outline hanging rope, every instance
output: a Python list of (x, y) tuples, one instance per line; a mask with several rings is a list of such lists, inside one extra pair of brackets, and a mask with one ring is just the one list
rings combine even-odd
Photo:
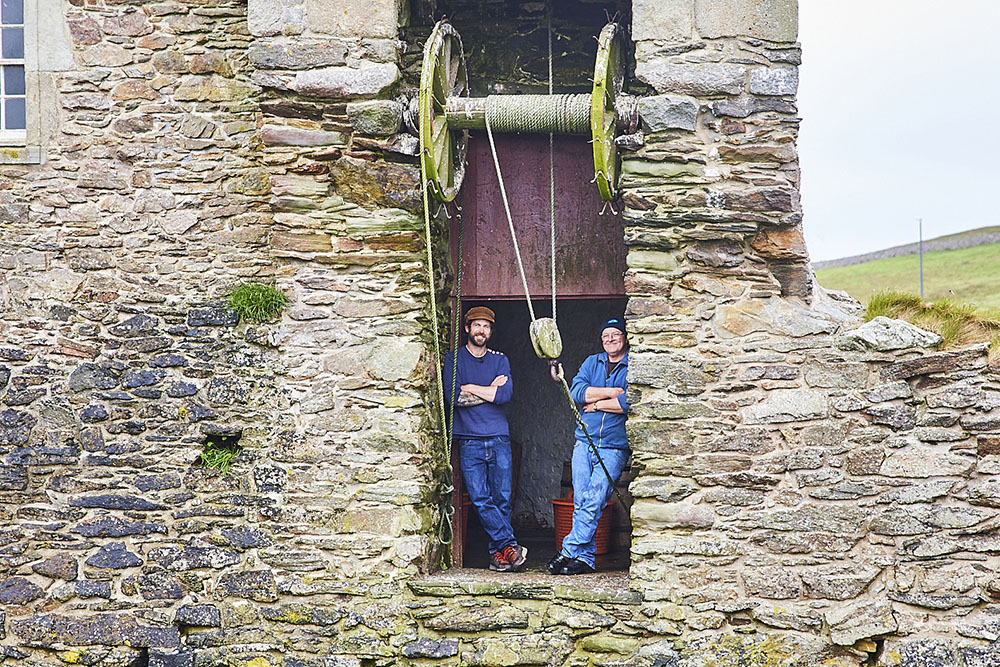
[(530, 317), (532, 323), (536, 320), (520, 252), (515, 229), (513, 223), (506, 192), (505, 183), (503, 179), (493, 136), (491, 117), (495, 111), (491, 106), (488, 97), (486, 108), (485, 119), (487, 134), (500, 189), (503, 204), (511, 235), (514, 250)]
[[(454, 488), (452, 484), (453, 470), (451, 464), (451, 436), (449, 425), (445, 419), (445, 405), (444, 386), (440, 362), (441, 356), (439, 334), (439, 324), (436, 299), (436, 283), (434, 274), (432, 232), (428, 192), (430, 183), (425, 170), (424, 161), (421, 159), (421, 182), (426, 253), (427, 279), (429, 295), (435, 356), (435, 374), (437, 385), (437, 394), (438, 412), (442, 420), (442, 433), (445, 444), (445, 463), (441, 488), (443, 501), (438, 532), (438, 539), (444, 545), (450, 545), (454, 539), (453, 522), (454, 509), (451, 499)], [(429, 149), (425, 146), (421, 135), (420, 146), (421, 155)], [(442, 564), (447, 567), (447, 563)]]
[(453, 311), (452, 354), (451, 400), (449, 404), (448, 430), (446, 434), (446, 451), (445, 486), (448, 490), (442, 514), (438, 537), (442, 544), (452, 544), (454, 537), (453, 515), (455, 511), (451, 496), (454, 492), (452, 458), (452, 440), (454, 436), (455, 412), (455, 397), (457, 393), (458, 346), (461, 315), (463, 248), (463, 233), (464, 229), (461, 209), (457, 208), (456, 216), (458, 229), (458, 241), (456, 279), (456, 293)]
[[(555, 253), (555, 206), (554, 183), (554, 134), (550, 131), (549, 139), (550, 195), (550, 243), (552, 319), (557, 322), (556, 311), (556, 272)], [(552, 12), (552, 7), (550, 4), (547, 16), (548, 70), (548, 95), (553, 96), (553, 64), (552, 41), (552, 28), (551, 24)]]

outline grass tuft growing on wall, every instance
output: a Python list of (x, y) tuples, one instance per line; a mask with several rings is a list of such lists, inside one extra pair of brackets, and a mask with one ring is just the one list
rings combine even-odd
[(979, 312), (974, 306), (954, 303), (944, 300), (931, 303), (922, 301), (917, 295), (889, 290), (873, 294), (866, 308), (865, 315), (866, 321), (881, 316), (904, 320), (922, 328), (939, 334), (943, 338), (940, 348), (952, 348), (976, 343), (989, 342), (989, 361), (992, 366), (1000, 363), (1000, 319)]
[(284, 293), (273, 286), (253, 283), (243, 283), (230, 293), (228, 301), (230, 307), (240, 315), (241, 319), (258, 323), (269, 322), (277, 318), (288, 303), (288, 298)]
[(203, 451), (195, 461), (195, 465), (220, 471), (224, 473), (229, 470), (233, 462), (242, 450), (238, 443), (240, 435), (223, 435), (209, 435), (205, 442)]

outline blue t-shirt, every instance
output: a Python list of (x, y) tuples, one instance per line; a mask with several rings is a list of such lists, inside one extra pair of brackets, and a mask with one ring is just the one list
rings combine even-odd
[[(509, 434), (505, 405), (512, 396), (513, 386), (509, 362), (505, 354), (488, 349), (482, 357), (477, 358), (469, 352), (466, 345), (458, 349), (458, 369), (455, 396), (452, 396), (452, 372), (453, 355), (451, 351), (446, 355), (443, 376), (447, 403), (456, 402), (453, 433), (454, 437), (490, 437)], [(498, 375), (507, 375), (507, 383), (497, 388), (495, 400), (470, 407), (457, 407), (457, 397), (461, 391), (460, 387), (464, 384), (472, 384), (489, 387)]]

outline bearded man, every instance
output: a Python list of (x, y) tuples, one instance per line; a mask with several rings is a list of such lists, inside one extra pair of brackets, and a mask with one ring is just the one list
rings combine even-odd
[(517, 571), (525, 564), (527, 549), (517, 544), (511, 524), (512, 460), (510, 439), (505, 407), (513, 392), (509, 361), (503, 353), (488, 348), (487, 344), (493, 333), (495, 314), (490, 308), (479, 306), (469, 309), (464, 318), (467, 344), (457, 350), (457, 392), (452, 396), (455, 355), (449, 351), (444, 364), (444, 379), (447, 401), (456, 405), (452, 432), (459, 450), (460, 465), (466, 489), (489, 539), (490, 564), (489, 569), (502, 572)]

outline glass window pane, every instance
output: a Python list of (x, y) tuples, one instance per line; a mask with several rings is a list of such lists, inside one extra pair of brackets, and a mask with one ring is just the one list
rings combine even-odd
[(8, 96), (13, 95), (25, 95), (25, 75), (23, 66), (3, 66), (3, 94)]
[(4, 129), (9, 130), (21, 130), (26, 129), (26, 125), (25, 98), (15, 98), (13, 99), (6, 99), (4, 103), (5, 110), (4, 119)]
[(0, 0), (0, 21), (4, 24), (23, 24), (23, 0)]
[(0, 57), (14, 59), (20, 59), (24, 57), (23, 28), (4, 28), (0, 33), (0, 42), (2, 42), (2, 49), (0, 49)]

